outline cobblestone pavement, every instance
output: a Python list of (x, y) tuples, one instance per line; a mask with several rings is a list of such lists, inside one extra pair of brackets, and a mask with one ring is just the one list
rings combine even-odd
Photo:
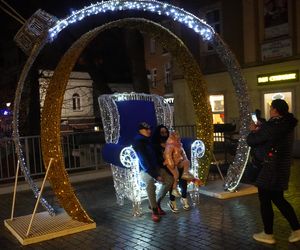
[[(173, 214), (166, 205), (167, 197), (162, 204), (167, 213), (158, 224), (151, 221), (146, 201), (143, 202), (144, 215), (140, 217), (131, 217), (131, 203), (127, 202), (122, 208), (116, 204), (113, 186), (111, 178), (105, 178), (87, 182), (75, 184), (74, 188), (80, 201), (89, 214), (97, 223), (96, 229), (58, 238), (51, 240), (26, 246), (21, 246), (14, 236), (5, 228), (3, 220), (10, 217), (12, 194), (0, 195), (0, 249), (92, 249), (227, 249), (231, 250), (238, 249), (300, 249), (300, 242), (292, 244), (287, 241), (290, 231), (289, 225), (276, 209), (275, 214), (275, 236), (277, 240), (277, 244), (273, 246), (257, 243), (252, 238), (252, 234), (262, 230), (257, 197), (256, 194), (232, 199), (222, 200), (201, 195), (200, 204), (189, 211), (181, 210), (179, 214)], [(291, 184), (287, 196), (295, 208), (300, 219), (300, 160), (294, 160), (292, 169)], [(34, 201), (31, 191), (17, 192), (17, 199), (15, 216), (31, 214), (34, 206)], [(50, 189), (44, 193), (51, 204), (56, 204)]]

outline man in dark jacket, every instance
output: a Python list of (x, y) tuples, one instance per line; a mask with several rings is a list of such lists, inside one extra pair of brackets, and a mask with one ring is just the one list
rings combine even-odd
[[(140, 168), (141, 171), (140, 174), (142, 180), (146, 186), (146, 190), (150, 206), (152, 210), (152, 220), (156, 222), (160, 221), (160, 215), (164, 215), (165, 213), (161, 208), (160, 203), (170, 189), (174, 181), (172, 176), (167, 173), (165, 169), (161, 168), (157, 162), (156, 155), (150, 138), (151, 136), (151, 126), (145, 122), (142, 122), (139, 126), (138, 133), (134, 139), (133, 147), (138, 155)], [(162, 185), (158, 193), (157, 200), (155, 190), (156, 190), (155, 181), (159, 181)]]
[(294, 129), (297, 124), (297, 120), (292, 114), (288, 112), (289, 106), (283, 99), (277, 99), (272, 101), (270, 108), (270, 119), (259, 129), (257, 129), (254, 123), (249, 126), (251, 131), (247, 138), (247, 142), (249, 146), (257, 148), (263, 151), (264, 158), (262, 162), (262, 168), (258, 175), (256, 182), (260, 203), (260, 207), (262, 219), (264, 226), (264, 231), (253, 235), (253, 238), (258, 241), (274, 245), (275, 241), (273, 234), (273, 224), (274, 214), (272, 206), (272, 202), (275, 204), (283, 215), (288, 221), (293, 231), (292, 232), (289, 238), (289, 242), (295, 242), (300, 240), (300, 225), (294, 210), (290, 203), (284, 198), (284, 191), (288, 189), (292, 152), (294, 137)]

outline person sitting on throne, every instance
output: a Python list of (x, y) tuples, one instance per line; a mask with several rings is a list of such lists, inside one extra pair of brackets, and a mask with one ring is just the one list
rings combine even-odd
[[(157, 161), (154, 148), (151, 139), (151, 126), (145, 122), (141, 122), (138, 127), (138, 132), (134, 139), (133, 146), (136, 152), (139, 159), (140, 174), (141, 180), (145, 183), (149, 206), (152, 211), (152, 220), (155, 222), (159, 222), (162, 215), (166, 215), (165, 211), (161, 207), (161, 202), (167, 193), (172, 187), (173, 179), (171, 175), (167, 173), (166, 169), (160, 167)], [(161, 182), (161, 186), (156, 197), (156, 190), (155, 181)]]
[[(161, 124), (161, 125), (157, 126), (153, 134), (152, 140), (155, 150), (157, 159), (159, 164), (162, 168), (166, 169), (170, 176), (174, 176), (165, 164), (166, 160), (164, 158), (164, 154), (166, 146), (166, 143), (168, 139), (170, 134), (169, 129), (165, 125)], [(181, 197), (180, 201), (182, 204), (184, 210), (189, 210), (190, 207), (187, 196), (187, 186), (189, 181), (193, 182), (196, 186), (200, 186), (203, 184), (200, 179), (195, 178), (191, 180), (191, 179), (186, 180), (181, 178), (183, 174), (184, 169), (179, 167), (181, 166), (179, 163), (178, 173), (179, 171), (179, 181), (175, 183), (180, 187), (181, 193)], [(171, 184), (169, 192), (169, 199), (168, 205), (174, 214), (179, 212), (176, 201), (176, 197), (172, 194), (173, 188)], [(180, 140), (177, 144), (181, 146)], [(186, 162), (187, 167), (189, 164), (189, 162)], [(184, 168), (187, 173), (188, 169)], [(173, 150), (169, 149), (169, 153)], [(176, 194), (178, 195), (179, 191)], [(170, 142), (171, 138), (169, 141)]]
[(183, 148), (182, 144), (180, 140), (180, 136), (175, 132), (171, 132), (167, 140), (165, 145), (165, 149), (163, 154), (164, 160), (164, 165), (167, 166), (168, 170), (170, 171), (174, 178), (174, 182), (172, 188), (172, 193), (170, 193), (176, 197), (181, 197), (181, 194), (177, 188), (179, 179), (179, 173), (178, 168), (183, 168), (183, 172), (181, 178), (182, 179), (188, 181), (190, 181), (194, 179), (194, 177), (189, 171), (190, 166), (190, 162), (187, 158), (186, 154)]

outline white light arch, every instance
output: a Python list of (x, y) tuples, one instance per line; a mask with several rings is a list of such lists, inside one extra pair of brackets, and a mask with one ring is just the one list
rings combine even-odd
[(177, 22), (179, 22), (194, 30), (198, 34), (205, 40), (211, 40), (214, 33), (214, 29), (203, 20), (184, 10), (170, 4), (165, 3), (153, 0), (124, 1), (122, 0), (112, 0), (94, 4), (92, 4), (77, 11), (73, 11), (71, 15), (65, 18), (58, 21), (55, 26), (49, 29), (49, 35), (51, 39), (55, 39), (55, 38), (62, 30), (66, 28), (70, 25), (82, 20), (87, 17), (104, 13), (111, 11), (113, 12), (129, 10), (134, 10), (151, 12), (155, 14), (167, 16)]

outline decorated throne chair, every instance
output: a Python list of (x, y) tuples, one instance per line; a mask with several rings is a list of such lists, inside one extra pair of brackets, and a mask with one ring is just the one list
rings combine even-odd
[[(102, 150), (103, 159), (111, 165), (112, 172), (117, 201), (118, 204), (123, 205), (125, 197), (131, 200), (133, 205), (133, 215), (141, 215), (141, 201), (146, 195), (145, 187), (141, 181), (139, 173), (139, 167), (138, 158), (134, 150), (131, 145), (138, 129), (138, 125), (142, 122), (146, 122), (154, 128), (159, 125), (163, 124), (170, 129), (172, 128), (172, 115), (170, 107), (163, 97), (154, 94), (132, 93), (102, 95), (98, 98), (102, 119), (106, 143)], [(196, 178), (198, 175), (198, 159), (203, 156), (205, 149), (203, 142), (199, 140), (195, 140), (184, 138), (182, 142), (187, 155), (191, 162), (191, 172)]]

